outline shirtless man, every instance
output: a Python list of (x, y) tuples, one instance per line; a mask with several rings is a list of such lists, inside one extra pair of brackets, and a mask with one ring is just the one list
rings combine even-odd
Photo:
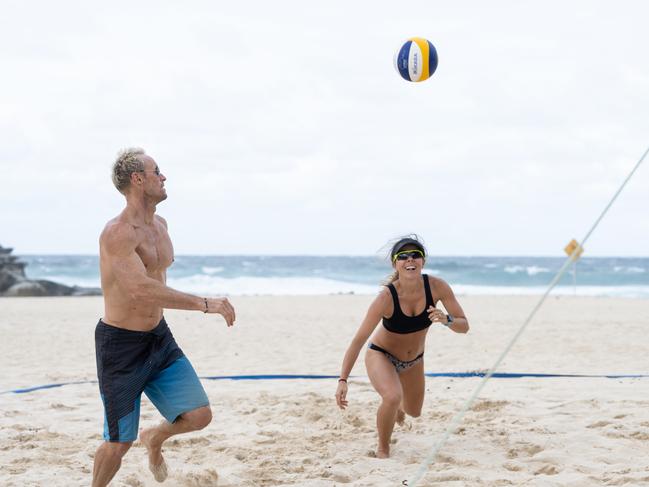
[(163, 316), (163, 308), (190, 310), (221, 314), (230, 327), (235, 321), (235, 310), (226, 298), (204, 298), (180, 292), (166, 286), (166, 271), (173, 261), (173, 248), (168, 234), (166, 221), (155, 213), (157, 204), (166, 199), (165, 178), (154, 160), (141, 149), (127, 149), (120, 153), (114, 165), (112, 177), (116, 187), (126, 198), (126, 207), (118, 216), (107, 223), (100, 237), (100, 269), (105, 311), (95, 330), (96, 354), (99, 386), (105, 412), (104, 442), (95, 453), (92, 487), (106, 486), (118, 471), (123, 457), (137, 437), (141, 394), (145, 393), (165, 418), (160, 425), (141, 431), (140, 438), (148, 452), (149, 466), (156, 480), (162, 482), (167, 478), (167, 467), (161, 451), (163, 442), (174, 435), (202, 429), (210, 423), (212, 415), (207, 396), (191, 364), (176, 343)]

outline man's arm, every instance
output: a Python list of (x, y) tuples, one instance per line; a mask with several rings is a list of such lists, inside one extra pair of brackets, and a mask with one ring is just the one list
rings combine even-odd
[(178, 291), (147, 275), (145, 266), (135, 250), (137, 246), (137, 235), (132, 226), (124, 223), (118, 223), (106, 229), (101, 239), (102, 250), (112, 274), (117, 284), (133, 301), (169, 309), (198, 310), (210, 313), (221, 313), (231, 327), (235, 319), (234, 309), (226, 298), (204, 298)]

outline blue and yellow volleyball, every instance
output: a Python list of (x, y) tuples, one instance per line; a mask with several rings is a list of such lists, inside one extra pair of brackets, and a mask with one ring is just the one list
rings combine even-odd
[(413, 82), (419, 82), (427, 80), (436, 70), (438, 63), (438, 58), (436, 50), (432, 43), (425, 38), (414, 37), (407, 40), (394, 55), (394, 62), (395, 68), (405, 80)]

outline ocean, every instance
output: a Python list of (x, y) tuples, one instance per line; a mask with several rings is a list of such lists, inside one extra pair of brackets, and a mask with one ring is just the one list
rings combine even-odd
[[(202, 295), (311, 295), (352, 293), (357, 294), (376, 294), (380, 285), (392, 269), (385, 259), (368, 256), (202, 256), (178, 255), (168, 272), (168, 284), (179, 290)], [(519, 295), (542, 294), (565, 260), (559, 257), (430, 257), (425, 264), (425, 272), (445, 279), (458, 295)], [(575, 274), (571, 267), (552, 294), (649, 298), (649, 258), (585, 257), (578, 261)], [(19, 258), (28, 264), (26, 272), (30, 279), (47, 279), (70, 285), (99, 287), (98, 257), (87, 255), (26, 255)]]

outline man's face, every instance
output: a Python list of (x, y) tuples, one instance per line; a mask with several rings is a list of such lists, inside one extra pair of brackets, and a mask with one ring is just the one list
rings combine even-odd
[(167, 197), (166, 189), (164, 187), (164, 182), (166, 181), (166, 177), (160, 172), (159, 168), (154, 159), (147, 155), (142, 155), (142, 159), (144, 166), (144, 170), (142, 173), (143, 183), (142, 187), (145, 195), (153, 199), (157, 203), (166, 199)]

